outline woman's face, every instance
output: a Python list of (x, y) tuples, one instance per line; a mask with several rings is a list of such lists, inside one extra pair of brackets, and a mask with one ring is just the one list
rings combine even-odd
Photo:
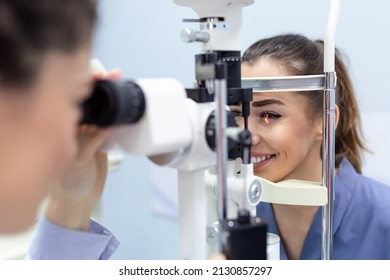
[[(252, 141), (251, 160), (254, 165), (254, 173), (256, 175), (275, 182), (287, 179), (296, 179), (316, 181), (321, 181), (322, 163), (320, 157), (320, 152), (322, 136), (322, 122), (320, 117), (318, 120), (311, 120), (307, 113), (307, 103), (306, 99), (303, 95), (292, 92), (274, 92), (270, 93), (262, 92), (256, 92), (253, 96), (253, 101), (251, 105), (251, 112), (248, 121), (249, 129), (252, 135)], [(242, 77), (255, 77), (288, 76), (287, 71), (278, 67), (269, 60), (263, 60), (252, 66), (244, 63), (242, 67)], [(243, 118), (239, 116), (235, 118), (239, 124), (243, 127)], [(233, 106), (232, 110), (242, 110), (237, 106)]]
[(44, 197), (50, 185), (65, 169), (77, 152), (76, 130), (81, 115), (80, 104), (90, 92), (91, 76), (88, 69), (90, 53), (89, 45), (69, 54), (59, 53), (51, 53), (46, 56), (36, 80), (32, 87), (25, 90), (4, 88), (0, 88), (0, 215), (0, 232), (13, 232), (23, 230), (34, 222), (40, 202)]

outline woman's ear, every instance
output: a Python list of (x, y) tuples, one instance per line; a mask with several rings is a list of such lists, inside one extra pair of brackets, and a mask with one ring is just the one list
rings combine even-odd
[(322, 140), (323, 130), (323, 119), (324, 118), (320, 117), (315, 124), (315, 136), (316, 140)]
[[(321, 117), (315, 125), (316, 127), (316, 135), (317, 139), (322, 139), (323, 135), (323, 117)], [(339, 121), (340, 111), (339, 112), (339, 108), (336, 104), (335, 109), (335, 128), (336, 130)]]
[(339, 110), (339, 108), (336, 104), (335, 106), (335, 129), (337, 128), (339, 120), (340, 113)]

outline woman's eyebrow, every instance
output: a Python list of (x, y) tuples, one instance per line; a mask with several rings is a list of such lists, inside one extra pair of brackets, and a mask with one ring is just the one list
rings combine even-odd
[(285, 105), (282, 101), (275, 99), (267, 99), (263, 100), (257, 101), (252, 102), (252, 106), (255, 107), (260, 107), (268, 105), (276, 104), (281, 105)]

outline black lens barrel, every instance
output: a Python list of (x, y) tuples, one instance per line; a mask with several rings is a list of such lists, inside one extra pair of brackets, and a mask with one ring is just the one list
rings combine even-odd
[(82, 123), (94, 124), (100, 127), (104, 127), (135, 123), (142, 117), (145, 111), (145, 98), (142, 90), (135, 82), (127, 80), (96, 80), (93, 91), (90, 97), (82, 104), (83, 114), (81, 122)]

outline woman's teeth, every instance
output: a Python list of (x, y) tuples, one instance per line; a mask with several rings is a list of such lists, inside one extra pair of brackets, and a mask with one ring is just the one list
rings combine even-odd
[(256, 157), (252, 156), (251, 158), (251, 162), (254, 163), (260, 163), (272, 157), (272, 155), (265, 155), (267, 156)]

